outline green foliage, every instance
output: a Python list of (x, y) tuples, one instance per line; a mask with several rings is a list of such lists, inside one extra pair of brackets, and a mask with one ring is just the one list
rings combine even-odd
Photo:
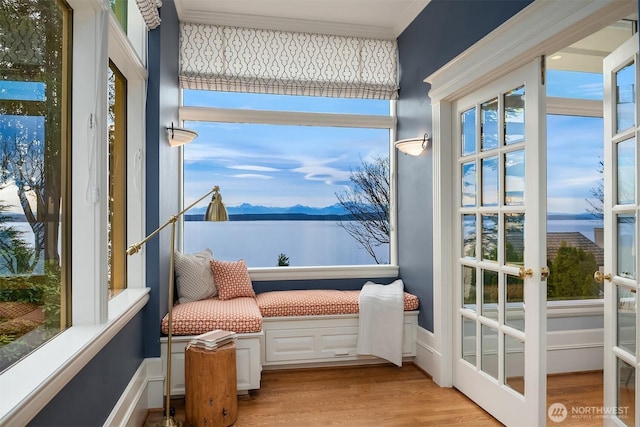
[[(44, 310), (43, 334), (48, 335), (57, 333), (61, 326), (61, 275), (60, 268), (55, 261), (45, 262), (45, 275), (13, 276), (0, 278), (0, 302), (30, 302), (39, 304)], [(22, 333), (8, 333), (0, 334), (0, 348), (10, 343), (15, 343), (11, 347), (14, 351), (25, 346), (15, 344), (28, 329)]]
[(61, 325), (61, 270), (59, 265), (54, 261), (50, 261), (45, 264), (45, 274), (46, 280), (42, 290), (43, 291), (42, 299), (45, 315), (44, 327), (48, 329), (58, 330)]
[(278, 257), (278, 266), (289, 266), (289, 257), (287, 256), (283, 253), (280, 253)]
[(550, 265), (550, 276), (548, 281), (547, 294), (548, 298), (557, 300), (599, 298), (599, 286), (593, 277), (593, 273), (599, 268), (593, 254), (586, 252), (583, 249), (567, 246), (563, 241), (554, 260)]
[(9, 206), (5, 204), (0, 204), (0, 273), (15, 275), (30, 274), (33, 270), (39, 259), (39, 254), (35, 251), (33, 247), (22, 238), (23, 232), (10, 225), (10, 217), (2, 213), (7, 211)]
[(9, 276), (9, 277), (0, 277), (0, 302), (33, 302), (37, 303), (42, 301), (44, 288), (43, 284), (45, 280), (43, 276)]

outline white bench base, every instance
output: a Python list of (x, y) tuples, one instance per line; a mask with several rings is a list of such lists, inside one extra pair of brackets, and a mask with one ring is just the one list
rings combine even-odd
[[(263, 333), (246, 333), (237, 335), (236, 348), (236, 362), (237, 390), (239, 394), (244, 394), (250, 390), (260, 388), (260, 381), (262, 368), (261, 363), (261, 344)], [(185, 395), (185, 349), (187, 345), (194, 336), (172, 336), (171, 396)], [(163, 367), (163, 373), (166, 379), (166, 372), (167, 338), (162, 336), (161, 341), (161, 355)]]
[[(263, 332), (238, 334), (236, 344), (237, 389), (239, 394), (243, 394), (251, 390), (260, 388), (260, 377), (263, 369), (281, 369), (322, 366), (356, 365), (376, 363), (387, 363), (383, 359), (356, 354), (359, 314), (300, 316), (263, 318)], [(194, 336), (174, 336), (172, 340), (172, 361), (171, 394), (176, 396), (185, 394), (185, 370), (184, 365), (185, 347)], [(416, 354), (416, 342), (418, 310), (404, 312), (403, 349), (403, 360), (410, 361)], [(167, 337), (162, 337), (161, 342), (161, 356), (163, 363), (163, 371), (166, 377)]]
[[(279, 317), (263, 318), (264, 343), (262, 354), (262, 363), (264, 367), (319, 363), (340, 364), (345, 362), (362, 361), (369, 359), (382, 360), (372, 356), (357, 355), (358, 314), (341, 315)], [(405, 312), (404, 320), (403, 341), (403, 357), (412, 357), (416, 355), (416, 340), (418, 311)]]

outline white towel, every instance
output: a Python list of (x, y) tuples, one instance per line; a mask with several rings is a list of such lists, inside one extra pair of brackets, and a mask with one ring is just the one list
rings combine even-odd
[(404, 289), (402, 280), (399, 279), (388, 285), (376, 284), (372, 282), (365, 282), (359, 296), (359, 329), (357, 345), (357, 354), (372, 355), (386, 359), (398, 366), (402, 366), (402, 349), (404, 314)]

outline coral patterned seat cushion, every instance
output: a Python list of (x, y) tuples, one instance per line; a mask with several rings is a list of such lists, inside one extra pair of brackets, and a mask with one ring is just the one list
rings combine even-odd
[[(337, 290), (291, 290), (289, 291), (275, 291), (259, 293), (256, 298), (260, 311), (264, 317), (301, 316), (343, 314), (352, 314), (360, 312), (358, 302), (360, 291), (356, 290), (341, 291)], [(404, 292), (404, 307), (405, 311), (417, 310), (419, 303), (418, 296)]]
[[(175, 305), (172, 312), (174, 335), (196, 335), (218, 329), (242, 333), (260, 332), (262, 328), (262, 316), (254, 298), (248, 297), (240, 297), (230, 300), (220, 300), (216, 298), (212, 298)], [(162, 320), (161, 330), (165, 335), (168, 331), (168, 314)]]

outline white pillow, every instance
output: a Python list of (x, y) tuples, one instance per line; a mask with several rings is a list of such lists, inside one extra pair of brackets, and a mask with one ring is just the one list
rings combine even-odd
[(176, 285), (179, 303), (185, 303), (204, 299), (217, 295), (217, 289), (214, 282), (214, 278), (210, 266), (210, 262), (213, 258), (212, 251), (208, 248), (200, 252), (191, 254), (183, 254), (179, 252), (175, 251), (175, 269)]

